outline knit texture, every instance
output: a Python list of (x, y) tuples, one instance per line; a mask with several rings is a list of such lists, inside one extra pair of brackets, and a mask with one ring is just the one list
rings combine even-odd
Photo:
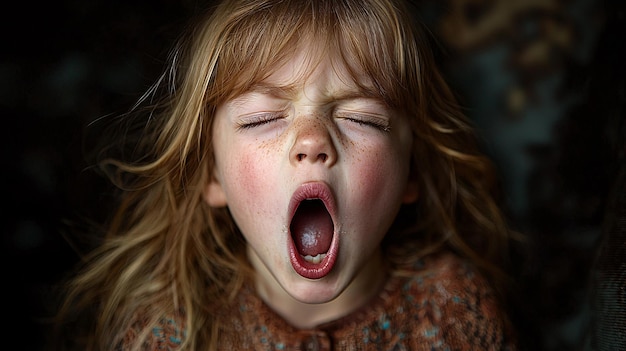
[[(381, 292), (367, 305), (344, 317), (309, 330), (296, 329), (273, 311), (261, 300), (251, 287), (245, 287), (239, 294), (233, 306), (225, 306), (220, 328), (219, 350), (457, 350), (516, 350), (509, 324), (489, 284), (477, 271), (453, 254), (444, 253), (427, 257), (413, 267), (413, 274), (408, 277), (391, 277)], [(174, 320), (165, 319), (162, 325), (154, 328), (152, 350), (175, 350), (185, 332)]]

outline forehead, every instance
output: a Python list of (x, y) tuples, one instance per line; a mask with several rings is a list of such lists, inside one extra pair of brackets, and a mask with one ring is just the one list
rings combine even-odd
[[(272, 85), (288, 86), (310, 77), (314, 67), (323, 62), (332, 64), (333, 71), (345, 84), (358, 86), (358, 90), (380, 98), (389, 106), (403, 107), (406, 101), (413, 101), (419, 86), (420, 61), (416, 56), (421, 45), (414, 40), (412, 27), (403, 28), (408, 22), (408, 12), (399, 8), (392, 2), (373, 0), (319, 0), (302, 2), (294, 1), (271, 0), (259, 2), (243, 1), (247, 5), (240, 8), (226, 5), (220, 8), (207, 24), (197, 42), (199, 48), (197, 57), (200, 66), (209, 65), (204, 82), (208, 84), (204, 102), (210, 106), (216, 106), (248, 91), (257, 84), (273, 80)], [(289, 62), (295, 62), (304, 57), (294, 71), (284, 70)], [(205, 43), (216, 43), (215, 47)]]
[(350, 67), (338, 53), (333, 53), (327, 50), (320, 50), (318, 46), (312, 45), (306, 45), (290, 54), (286, 55), (280, 64), (274, 66), (259, 80), (251, 83), (243, 92), (254, 92), (279, 97), (291, 97), (311, 86), (316, 87), (320, 93), (337, 98), (346, 98), (363, 97), (380, 98), (379, 94), (375, 91), (372, 79), (360, 70), (354, 67)]

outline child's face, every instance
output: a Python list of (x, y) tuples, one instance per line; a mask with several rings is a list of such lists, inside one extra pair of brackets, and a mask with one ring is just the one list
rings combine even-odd
[(413, 202), (417, 197), (415, 185), (409, 180), (410, 150), (412, 143), (412, 134), (406, 117), (390, 109), (377, 99), (364, 96), (343, 68), (331, 67), (330, 60), (325, 60), (309, 75), (303, 75), (304, 57), (298, 55), (252, 90), (229, 101), (217, 108), (213, 130), (213, 141), (216, 162), (215, 179), (207, 188), (206, 199), (211, 206), (228, 206), (236, 223), (247, 241), (249, 258), (259, 275), (257, 284), (267, 289), (282, 289), (300, 302), (317, 303), (328, 302), (352, 285), (373, 280), (372, 274), (382, 275), (380, 244), (403, 202)]

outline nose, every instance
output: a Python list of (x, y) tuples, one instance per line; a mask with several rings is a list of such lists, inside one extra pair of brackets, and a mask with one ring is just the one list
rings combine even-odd
[(295, 131), (295, 140), (290, 151), (290, 160), (292, 164), (300, 164), (306, 162), (313, 164), (318, 162), (328, 167), (332, 166), (337, 161), (337, 151), (330, 133), (330, 126), (326, 126), (325, 122), (312, 118), (304, 117), (303, 120), (296, 122), (294, 127)]

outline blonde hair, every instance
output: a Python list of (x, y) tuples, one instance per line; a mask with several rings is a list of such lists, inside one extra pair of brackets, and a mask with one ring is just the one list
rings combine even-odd
[[(214, 307), (229, 301), (252, 272), (245, 255), (245, 243), (226, 209), (210, 208), (202, 198), (211, 177), (214, 161), (211, 139), (211, 128), (216, 107), (262, 80), (299, 50), (303, 41), (313, 43), (340, 60), (354, 77), (368, 76), (374, 85), (361, 88), (410, 116), (414, 135), (412, 175), (419, 182), (420, 198), (415, 204), (405, 206), (383, 244), (388, 260), (398, 269), (445, 245), (467, 258), (491, 276), (502, 276), (496, 263), (506, 248), (508, 229), (492, 195), (495, 178), (490, 162), (479, 153), (474, 134), (435, 64), (426, 33), (416, 25), (408, 7), (399, 0), (225, 0), (198, 20), (171, 55), (170, 66), (161, 79), (142, 99), (132, 115), (146, 115), (140, 130), (141, 140), (133, 146), (139, 156), (133, 160), (105, 159), (101, 167), (114, 170), (112, 179), (125, 191), (101, 246), (87, 256), (82, 270), (69, 282), (59, 316), (87, 325), (87, 338), (80, 341), (82, 350), (108, 349), (123, 342), (134, 325), (155, 325), (165, 316), (183, 316), (185, 327), (184, 349), (215, 348), (216, 334)], [(144, 328), (133, 339), (133, 350), (139, 350), (151, 331)]]

